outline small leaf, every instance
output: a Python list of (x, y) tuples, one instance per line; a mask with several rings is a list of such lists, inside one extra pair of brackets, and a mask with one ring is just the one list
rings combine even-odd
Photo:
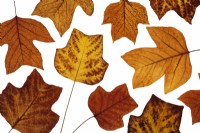
[(127, 114), (133, 110), (138, 106), (136, 102), (131, 98), (128, 92), (128, 88), (127, 88), (126, 84), (122, 84), (114, 89), (114, 90), (110, 92), (106, 92), (103, 88), (99, 86), (90, 96), (88, 101), (88, 105), (94, 116), (98, 122), (99, 126), (104, 129), (107, 130), (114, 130), (120, 128), (124, 126), (123, 122), (122, 117)]
[(57, 70), (61, 75), (70, 79), (74, 81), (76, 81), (92, 85), (97, 83), (101, 81), (103, 77), (108, 66), (108, 64), (104, 61), (102, 57), (103, 45), (102, 43), (103, 39), (102, 35), (98, 35), (90, 36), (84, 34), (78, 30), (74, 29), (66, 47), (59, 49), (56, 50), (55, 62), (54, 63)]
[(46, 84), (43, 80), (39, 73), (35, 70), (34, 70), (25, 83), (22, 88), (19, 89), (13, 86), (9, 83), (6, 88), (0, 95), (0, 111), (1, 115), (5, 118), (10, 125), (11, 125), (12, 129), (16, 129), (23, 133), (49, 133), (59, 120), (59, 116), (51, 110), (52, 105), (56, 102), (59, 97), (62, 90), (60, 87), (58, 87), (51, 85)]
[(149, 24), (148, 19), (147, 13), (145, 7), (138, 3), (134, 2), (130, 2), (127, 0), (120, 0), (120, 2), (111, 4), (107, 7), (104, 13), (104, 19), (103, 24), (111, 23), (112, 24), (112, 28), (111, 32), (113, 40), (114, 41), (119, 39), (122, 37), (126, 37), (135, 43), (136, 41), (136, 37), (138, 33), (137, 25), (140, 23), (145, 24)]
[(172, 27), (148, 27), (147, 29), (150, 35), (156, 44), (158, 48), (142, 48), (136, 49), (126, 53), (126, 54), (121, 57), (126, 61), (127, 65), (128, 64), (132, 67), (134, 67), (135, 71), (133, 79), (133, 88), (136, 88), (150, 85), (160, 78), (165, 74), (165, 93), (168, 93), (179, 87), (185, 83), (186, 82), (187, 82), (191, 75), (192, 67), (190, 62), (189, 53), (190, 53), (187, 48), (185, 39), (182, 33), (176, 29)]
[(38, 15), (42, 17), (47, 17), (51, 19), (59, 32), (61, 36), (68, 30), (70, 26), (72, 21), (73, 15), (77, 6), (83, 7), (82, 8), (87, 15), (93, 15), (94, 5), (92, 1), (93, 0), (40, 0), (33, 13), (33, 15)]
[(23, 65), (29, 65), (35, 67), (37, 67), (43, 69), (42, 62), (42, 58), (40, 53), (36, 47), (34, 45), (32, 41), (37, 40), (47, 42), (53, 42), (53, 40), (45, 27), (39, 22), (35, 20), (30, 19), (26, 19), (18, 17), (16, 17), (12, 19), (1, 24), (0, 25), (0, 47), (4, 44), (8, 44), (8, 52), (6, 56), (5, 64), (7, 73), (11, 73), (15, 71)]
[(182, 95), (178, 98), (180, 100), (187, 106), (191, 109), (192, 117), (192, 122), (193, 124), (199, 122), (200, 122), (200, 111), (199, 113), (200, 107), (200, 90), (191, 90), (187, 92)]
[(158, 98), (154, 95), (153, 95), (145, 107), (143, 112), (141, 116), (137, 117), (138, 116), (130, 116), (128, 128), (128, 133), (180, 133), (179, 129), (182, 115), (183, 106), (179, 106), (168, 103)]
[(200, 2), (199, 0), (150, 0), (150, 2), (151, 6), (157, 15), (160, 20), (168, 11), (173, 10), (181, 17), (185, 19), (187, 22), (191, 24), (191, 22), (193, 18), (197, 7), (199, 6)]

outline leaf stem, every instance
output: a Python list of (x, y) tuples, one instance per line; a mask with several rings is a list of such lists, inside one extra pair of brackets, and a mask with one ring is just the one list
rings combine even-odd
[(14, 0), (14, 6), (15, 12), (15, 16), (17, 16), (17, 13), (16, 4)]
[(198, 49), (190, 51), (190, 53), (198, 51), (200, 51), (200, 49)]
[(92, 116), (90, 117), (81, 123), (72, 133), (74, 133), (85, 123), (89, 120), (95, 116)]

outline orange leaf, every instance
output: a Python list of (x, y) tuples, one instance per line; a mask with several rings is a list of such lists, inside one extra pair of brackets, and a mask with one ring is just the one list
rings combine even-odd
[(183, 106), (179, 106), (168, 103), (158, 98), (154, 95), (153, 94), (151, 98), (145, 107), (143, 112), (141, 116), (137, 117), (138, 116), (130, 116), (128, 128), (128, 133), (180, 133), (179, 129), (182, 115)]
[(21, 89), (17, 88), (13, 86), (9, 83), (6, 88), (0, 95), (0, 111), (1, 115), (5, 118), (10, 125), (11, 125), (12, 129), (16, 129), (23, 133), (49, 133), (59, 120), (59, 116), (52, 111), (51, 110), (52, 105), (56, 102), (59, 97), (62, 90), (60, 87), (58, 87), (51, 85), (46, 84), (43, 80), (39, 73), (35, 70), (34, 70), (25, 83)]
[(37, 48), (34, 46), (32, 41), (35, 40), (43, 41), (48, 42), (53, 42), (53, 40), (47, 30), (41, 23), (31, 19), (27, 19), (16, 17), (12, 19), (1, 24), (0, 25), (0, 47), (4, 44), (8, 44), (8, 51), (5, 62), (6, 69), (8, 74), (13, 72), (15, 71), (23, 65), (28, 65), (36, 67), (43, 69), (41, 55)]
[(130, 97), (126, 84), (122, 84), (114, 89), (112, 92), (106, 92), (103, 88), (99, 86), (90, 96), (88, 101), (88, 105), (91, 111), (93, 112), (94, 116), (98, 122), (99, 126), (106, 130), (114, 130), (120, 128), (124, 126), (123, 122), (122, 117), (127, 114), (133, 110), (138, 106), (136, 102)]
[(59, 32), (61, 36), (68, 30), (70, 26), (72, 21), (73, 15), (77, 6), (83, 7), (82, 8), (87, 15), (93, 15), (94, 5), (92, 1), (93, 0), (40, 0), (33, 13), (33, 15), (38, 15), (42, 17), (47, 17), (51, 19)]
[(150, 2), (151, 6), (157, 15), (160, 20), (168, 11), (173, 10), (181, 17), (185, 19), (187, 22), (191, 24), (191, 22), (193, 18), (197, 7), (199, 6), (200, 2), (199, 0), (150, 0)]
[(103, 23), (105, 24), (110, 23), (112, 24), (112, 28), (111, 32), (113, 40), (114, 41), (121, 38), (122, 37), (126, 37), (135, 43), (136, 41), (136, 37), (138, 33), (137, 25), (140, 23), (145, 24), (149, 24), (148, 19), (147, 13), (145, 7), (138, 3), (132, 2), (127, 1), (129, 0), (120, 0), (120, 2), (111, 4), (106, 8), (104, 15), (104, 19)]
[(193, 124), (199, 122), (200, 122), (200, 111), (199, 113), (200, 107), (200, 90), (191, 90), (187, 92), (182, 95), (178, 98), (180, 100), (191, 109), (192, 117), (192, 122)]
[(185, 39), (182, 33), (176, 29), (171, 27), (148, 27), (147, 29), (150, 35), (156, 44), (158, 48), (142, 48), (136, 49), (126, 53), (126, 54), (121, 57), (130, 65), (130, 66), (135, 68), (135, 71), (133, 79), (133, 88), (147, 86), (153, 83), (157, 80), (160, 79), (165, 73), (165, 93), (168, 93), (179, 87), (185, 83), (186, 82), (187, 82), (191, 75), (192, 67), (190, 62), (189, 53), (190, 53), (187, 48), (186, 44)]

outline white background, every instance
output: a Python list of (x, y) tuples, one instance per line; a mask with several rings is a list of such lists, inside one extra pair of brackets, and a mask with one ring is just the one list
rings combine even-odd
[[(58, 133), (60, 130), (65, 110), (71, 89), (72, 89), (73, 81), (65, 78), (58, 74), (54, 67), (54, 59), (56, 48), (63, 48), (66, 44), (74, 27), (89, 35), (101, 34), (104, 36), (103, 41), (103, 58), (110, 64), (105, 74), (104, 78), (99, 84), (91, 86), (76, 82), (65, 123), (63, 133), (71, 133), (79, 124), (92, 115), (87, 105), (88, 97), (96, 88), (99, 85), (108, 91), (110, 91), (119, 85), (126, 83), (128, 87), (130, 94), (135, 100), (138, 103), (139, 107), (129, 114), (123, 117), (124, 123), (124, 127), (114, 131), (105, 131), (99, 127), (97, 121), (93, 118), (83, 125), (76, 133), (90, 132), (93, 133), (126, 133), (129, 117), (129, 115), (141, 116), (144, 107), (153, 93), (167, 102), (170, 102), (179, 105), (185, 105), (177, 99), (183, 93), (191, 89), (200, 89), (200, 82), (198, 76), (198, 72), (200, 72), (200, 52), (191, 53), (192, 75), (188, 82), (174, 91), (166, 95), (164, 93), (164, 78), (162, 78), (151, 85), (147, 87), (135, 89), (132, 89), (132, 78), (134, 73), (134, 69), (128, 66), (121, 58), (123, 54), (133, 49), (143, 47), (155, 47), (155, 43), (151, 39), (146, 29), (146, 25), (139, 24), (138, 27), (139, 31), (135, 45), (131, 41), (124, 37), (114, 42), (111, 39), (111, 24), (102, 25), (103, 17), (105, 8), (111, 3), (117, 2), (120, 0), (93, 0), (94, 4), (94, 12), (92, 16), (87, 16), (79, 6), (76, 9), (70, 29), (61, 38), (53, 23), (50, 19), (37, 16), (30, 16), (39, 0), (16, 0), (17, 12), (17, 16), (25, 18), (31, 18), (39, 21), (44, 24), (55, 41), (54, 43), (45, 43), (37, 41), (33, 41), (35, 46), (38, 48), (42, 55), (44, 70), (38, 69), (46, 83), (55, 85), (64, 88), (58, 101), (53, 105), (52, 110), (57, 113), (61, 118), (51, 133)], [(148, 14), (149, 21), (151, 26), (173, 26), (180, 30), (185, 36), (188, 48), (190, 50), (200, 49), (200, 43), (199, 39), (200, 31), (200, 8), (197, 9), (191, 25), (177, 15), (174, 11), (170, 11), (159, 21), (156, 15), (150, 6), (149, 0), (134, 0), (134, 2), (138, 2), (146, 7)], [(8, 47), (6, 43), (0, 49), (0, 92), (5, 89), (6, 85), (10, 82), (17, 87), (22, 87), (27, 77), (32, 71), (35, 68), (28, 66), (23, 66), (14, 73), (7, 75), (4, 62)], [(191, 112), (188, 107), (184, 106), (183, 114), (180, 129), (181, 133), (190, 133), (188, 132), (196, 133), (200, 131), (200, 125), (199, 123), (192, 125)], [(13, 0), (0, 0), (0, 22), (2, 23), (15, 17)], [(0, 133), (8, 133), (11, 127), (0, 114)], [(12, 133), (17, 133), (18, 131), (12, 129)]]

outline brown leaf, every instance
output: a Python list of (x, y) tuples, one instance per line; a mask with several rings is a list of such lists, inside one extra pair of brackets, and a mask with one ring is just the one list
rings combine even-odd
[(193, 18), (197, 7), (199, 6), (200, 2), (199, 0), (150, 0), (150, 2), (151, 6), (157, 15), (160, 20), (168, 11), (173, 10), (181, 17), (185, 19), (187, 22), (191, 24), (191, 22)]
[(130, 116), (128, 128), (128, 133), (180, 133), (179, 129), (182, 115), (183, 106), (179, 106), (172, 104), (166, 102), (153, 95), (145, 107), (143, 112), (141, 116)]
[(83, 7), (82, 8), (86, 14), (91, 16), (93, 14), (94, 6), (92, 0), (40, 0), (33, 13), (33, 15), (38, 15), (42, 17), (47, 17), (51, 19), (59, 32), (61, 36), (68, 30), (70, 26), (72, 21), (73, 15), (77, 6)]
[(6, 88), (0, 95), (0, 112), (3, 117), (7, 120), (7, 122), (11, 125), (12, 129), (16, 129), (23, 133), (49, 133), (59, 120), (59, 116), (51, 110), (52, 105), (56, 102), (59, 97), (62, 90), (60, 87), (58, 87), (51, 85), (46, 84), (43, 80), (39, 73), (35, 70), (34, 70), (25, 83), (21, 89), (15, 87), (9, 83)]
[(158, 48), (142, 48), (136, 49), (126, 53), (126, 54), (121, 57), (126, 61), (127, 65), (128, 64), (132, 67), (134, 67), (135, 71), (133, 79), (133, 88), (147, 86), (153, 83), (157, 80), (160, 79), (165, 73), (165, 93), (168, 93), (179, 87), (185, 83), (186, 82), (187, 82), (191, 75), (192, 67), (190, 62), (189, 53), (190, 53), (187, 48), (186, 44), (185, 39), (182, 33), (176, 29), (172, 27), (148, 27), (147, 29), (150, 35), (156, 44)]
[(120, 128), (124, 126), (123, 122), (122, 117), (127, 114), (133, 110), (138, 106), (136, 102), (130, 97), (126, 84), (122, 84), (114, 89), (114, 90), (110, 92), (106, 92), (103, 88), (99, 86), (90, 96), (88, 101), (88, 105), (94, 116), (98, 122), (99, 126), (104, 129), (107, 130), (114, 130)]
[(33, 45), (33, 40), (37, 40), (47, 42), (53, 42), (53, 40), (47, 30), (41, 23), (31, 19), (27, 19), (21, 18), (16, 16), (16, 17), (12, 19), (1, 24), (0, 25), (0, 47), (4, 44), (8, 44), (8, 51), (5, 62), (6, 70), (8, 74), (13, 72), (15, 71), (23, 65), (29, 65), (35, 67), (37, 67), (43, 69), (41, 55), (37, 48)]
[(192, 122), (193, 124), (199, 122), (200, 122), (200, 111), (199, 113), (200, 107), (200, 90), (191, 90), (187, 92), (182, 95), (178, 98), (180, 100), (191, 109), (192, 117)]
[(56, 70), (63, 76), (71, 79), (71, 80), (80, 82), (92, 85), (97, 83), (101, 81), (103, 78), (108, 66), (108, 63), (104, 61), (102, 57), (103, 49), (103, 36), (101, 35), (96, 35), (90, 36), (83, 33), (76, 29), (73, 30), (73, 31), (66, 47), (59, 49), (56, 50), (55, 62), (54, 62)]
[(137, 25), (140, 23), (145, 24), (149, 24), (148, 19), (147, 13), (145, 7), (138, 3), (134, 2), (130, 2), (127, 0), (120, 0), (120, 2), (111, 4), (107, 7), (104, 13), (104, 19), (103, 24), (111, 23), (112, 25), (112, 27), (111, 32), (113, 41), (114, 41), (121, 38), (122, 37), (126, 37), (135, 43), (136, 41), (136, 37), (138, 33)]

